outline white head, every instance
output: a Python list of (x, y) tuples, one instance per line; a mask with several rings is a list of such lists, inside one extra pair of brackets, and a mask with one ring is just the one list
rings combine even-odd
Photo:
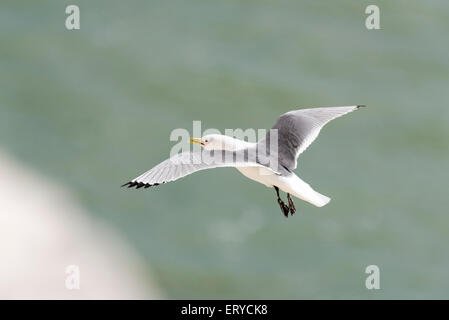
[(206, 150), (236, 150), (236, 142), (237, 140), (231, 137), (223, 135), (215, 134), (209, 134), (211, 135), (206, 135), (201, 138), (190, 138), (190, 142), (194, 144), (198, 144), (202, 146)]

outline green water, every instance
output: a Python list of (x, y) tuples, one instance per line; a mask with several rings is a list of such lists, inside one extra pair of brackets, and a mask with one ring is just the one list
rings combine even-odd
[[(169, 298), (363, 298), (449, 298), (449, 216), (448, 212), (449, 148), (449, 3), (445, 1), (138, 1), (3, 1), (0, 5), (0, 145), (22, 161), (67, 186), (94, 217), (114, 225), (144, 257), (155, 278)], [(274, 190), (249, 181), (232, 168), (203, 171), (153, 190), (124, 190), (118, 186), (167, 158), (174, 143), (169, 141), (170, 132), (176, 128), (192, 129), (192, 120), (202, 120), (202, 128), (269, 128), (279, 114), (299, 107), (364, 104), (369, 107), (329, 123), (315, 143), (301, 156), (296, 173), (320, 192), (333, 198), (329, 205), (320, 209), (296, 200), (297, 214), (285, 220), (277, 205)], [(81, 11), (81, 31), (66, 31), (64, 10), (67, 4), (78, 4)], [(364, 25), (366, 5), (379, 4), (381, 11), (381, 30), (367, 30)], [(365, 289), (365, 266), (376, 263), (381, 270), (381, 291)]]

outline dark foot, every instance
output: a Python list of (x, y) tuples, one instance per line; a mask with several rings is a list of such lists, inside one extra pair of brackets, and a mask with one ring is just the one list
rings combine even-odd
[(280, 207), (285, 217), (288, 217), (288, 214), (290, 210), (289, 206), (288, 206), (284, 203), (280, 197), (279, 192), (279, 188), (275, 186), (274, 186), (277, 196), (277, 200)]
[(278, 202), (281, 209), (283, 213), (286, 218), (288, 217), (289, 210), (289, 206), (288, 206), (279, 198), (278, 197)]
[(292, 216), (296, 211), (296, 209), (294, 205), (293, 201), (290, 196), (291, 195), (287, 193), (287, 197), (289, 206), (289, 209)]

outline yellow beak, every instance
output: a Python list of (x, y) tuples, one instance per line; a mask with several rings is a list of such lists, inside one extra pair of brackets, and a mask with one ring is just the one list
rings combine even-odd
[(204, 146), (204, 144), (201, 140), (200, 138), (191, 138), (190, 141), (192, 144), (200, 144), (198, 145)]

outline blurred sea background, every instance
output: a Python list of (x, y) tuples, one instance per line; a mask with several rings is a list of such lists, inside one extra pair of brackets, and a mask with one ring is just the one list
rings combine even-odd
[[(449, 216), (448, 212), (449, 148), (449, 2), (443, 0), (353, 1), (134, 1), (21, 1), (3, 0), (0, 5), (0, 148), (21, 163), (68, 190), (91, 219), (112, 227), (136, 252), (166, 298), (271, 299), (334, 299), (449, 298)], [(173, 128), (192, 129), (192, 120), (202, 120), (202, 129), (270, 128), (280, 114), (299, 107), (365, 104), (369, 107), (338, 119), (324, 128), (315, 143), (300, 157), (296, 173), (318, 191), (333, 198), (327, 207), (318, 208), (296, 199), (297, 215), (284, 219), (277, 204), (274, 190), (250, 181), (233, 169), (202, 171), (173, 183), (146, 190), (126, 190), (119, 186), (166, 159), (174, 143), (168, 139)], [(65, 6), (76, 3), (81, 11), (81, 30), (69, 31), (65, 29)], [(381, 31), (365, 29), (365, 8), (372, 3), (380, 6)], [(381, 269), (380, 291), (365, 289), (365, 267), (373, 263)], [(0, 216), (12, 213), (15, 207), (5, 207), (0, 200)], [(12, 263), (0, 258), (0, 264)], [(138, 281), (147, 281), (145, 274)], [(11, 181), (1, 181), (6, 187)]]

